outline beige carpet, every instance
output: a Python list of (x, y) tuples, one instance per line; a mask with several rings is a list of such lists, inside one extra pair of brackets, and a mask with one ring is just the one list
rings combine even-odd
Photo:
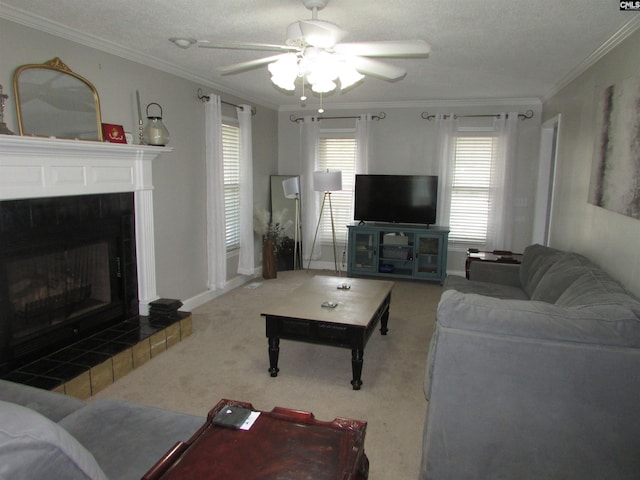
[(382, 336), (376, 330), (365, 348), (361, 391), (351, 390), (351, 350), (282, 340), (280, 344), (279, 376), (272, 379), (268, 373), (268, 354), (264, 320), (260, 313), (263, 306), (278, 299), (284, 300), (300, 284), (318, 272), (279, 272), (276, 280), (257, 280), (236, 289), (193, 311), (193, 335), (168, 350), (97, 394), (94, 398), (119, 398), (203, 416), (222, 398), (251, 402), (256, 409), (270, 411), (275, 405), (313, 412), (316, 418), (323, 420), (344, 417), (368, 421), (365, 449), (370, 461), (370, 480), (415, 480), (418, 476), (421, 451), (423, 425), (427, 404), (422, 390), (426, 356), (441, 288), (438, 284), (427, 282), (396, 281), (392, 294), (388, 336)]

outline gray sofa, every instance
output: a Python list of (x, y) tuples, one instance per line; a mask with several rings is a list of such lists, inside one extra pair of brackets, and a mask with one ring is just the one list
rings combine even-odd
[(521, 265), (471, 262), (470, 280), (452, 275), (447, 278), (437, 312), (436, 324), (428, 355), (425, 384), (428, 409), (423, 440), (423, 453), (420, 478), (433, 480), (480, 479), (640, 479), (640, 304), (620, 284), (583, 256), (533, 244), (525, 249)]
[(22, 480), (55, 479), (140, 479), (178, 440), (187, 441), (203, 424), (206, 418), (173, 412), (118, 400), (97, 400), (87, 403), (72, 397), (6, 381), (0, 380), (0, 479)]

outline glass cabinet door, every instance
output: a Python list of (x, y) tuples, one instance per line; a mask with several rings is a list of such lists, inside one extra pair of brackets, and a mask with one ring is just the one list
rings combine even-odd
[(427, 277), (440, 277), (442, 267), (440, 254), (442, 247), (442, 237), (438, 236), (418, 236), (417, 243), (416, 275)]
[(377, 236), (376, 232), (368, 231), (357, 231), (353, 233), (353, 245), (351, 253), (353, 256), (353, 270), (372, 273), (377, 271)]

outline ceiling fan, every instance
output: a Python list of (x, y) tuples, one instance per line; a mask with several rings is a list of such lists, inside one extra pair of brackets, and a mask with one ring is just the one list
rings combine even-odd
[(274, 83), (285, 90), (295, 90), (295, 81), (298, 77), (311, 86), (313, 91), (320, 93), (330, 92), (336, 88), (336, 80), (340, 81), (342, 91), (368, 75), (390, 81), (398, 80), (406, 75), (406, 69), (375, 59), (375, 57), (427, 57), (431, 47), (422, 40), (357, 42), (353, 43), (339, 43), (346, 34), (337, 24), (317, 19), (317, 12), (325, 7), (329, 0), (302, 0), (305, 7), (312, 11), (312, 19), (296, 21), (287, 27), (287, 39), (284, 45), (240, 42), (213, 43), (205, 40), (197, 40), (190, 38), (169, 38), (178, 47), (185, 49), (194, 44), (201, 48), (234, 49), (272, 51), (281, 53), (219, 68), (219, 73), (225, 75), (238, 73), (268, 65)]

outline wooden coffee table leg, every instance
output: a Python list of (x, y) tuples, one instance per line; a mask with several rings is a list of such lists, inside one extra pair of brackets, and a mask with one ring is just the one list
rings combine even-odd
[(363, 452), (358, 465), (357, 471), (357, 475), (356, 480), (367, 480), (369, 472), (369, 461), (367, 455)]
[(272, 377), (276, 377), (279, 371), (278, 365), (279, 351), (279, 337), (268, 337), (269, 349), (268, 348), (269, 355), (269, 359), (270, 365), (269, 372)]
[(352, 369), (353, 379), (351, 382), (354, 390), (359, 390), (362, 384), (361, 377), (363, 362), (363, 348), (353, 348), (352, 351)]

